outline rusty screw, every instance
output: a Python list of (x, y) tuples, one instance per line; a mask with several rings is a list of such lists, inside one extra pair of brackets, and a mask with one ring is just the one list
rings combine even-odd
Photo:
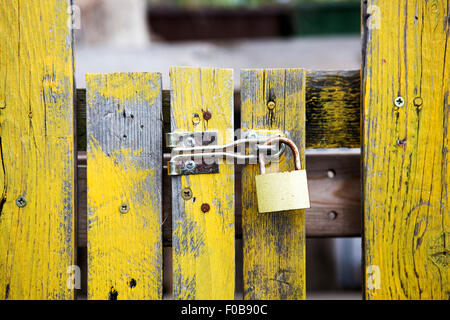
[(422, 108), (423, 100), (421, 97), (416, 97), (414, 100), (413, 104), (414, 102), (414, 104), (417, 108), (418, 109), (420, 110)]
[(211, 112), (207, 111), (206, 110), (203, 114), (204, 121), (205, 120), (207, 121), (210, 120), (212, 116)]
[(274, 101), (269, 101), (267, 104), (267, 106), (269, 110), (273, 110), (274, 109), (276, 105)]
[(204, 203), (201, 205), (201, 209), (203, 213), (206, 213), (210, 211), (210, 205), (206, 203)]

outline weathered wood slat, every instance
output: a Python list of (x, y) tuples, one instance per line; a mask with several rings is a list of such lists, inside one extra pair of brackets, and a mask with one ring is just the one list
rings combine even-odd
[[(173, 262), (173, 299), (233, 299), (235, 286), (234, 207), (234, 164), (221, 163), (219, 174), (190, 175), (172, 178)], [(198, 68), (182, 68), (174, 67), (170, 71), (172, 93), (171, 120), (172, 132), (180, 131), (185, 132), (214, 130), (219, 133), (217, 144), (224, 144), (233, 141), (233, 91), (232, 70), (226, 69)], [(191, 188), (193, 196), (188, 200), (183, 200), (181, 193), (184, 188)], [(211, 119), (205, 119), (202, 114), (207, 111), (211, 113)], [(193, 120), (195, 113), (202, 120), (196, 124)], [(201, 208), (206, 203), (210, 209), (204, 213)]]
[[(311, 71), (307, 72), (306, 99), (306, 148), (360, 148), (360, 70), (356, 71)], [(83, 128), (86, 113), (84, 99), (86, 89), (78, 89), (77, 119), (78, 123), (78, 150), (86, 150), (85, 128)], [(170, 90), (163, 90), (164, 132), (170, 132)], [(241, 111), (240, 104), (240, 92), (236, 91), (234, 100), (234, 104), (235, 119), (239, 119)]]
[(364, 2), (363, 101), (363, 148), (364, 234), (366, 279), (365, 298), (370, 299), (450, 299), (449, 264), (450, 214), (450, 152), (450, 116), (449, 91), (450, 85), (449, 2), (445, 0), (420, 1), (416, 0), (382, 1), (371, 0)]
[[(74, 264), (75, 239), (74, 224), (74, 183), (75, 157), (73, 127), (73, 71), (71, 31), (67, 25), (69, 1), (56, 0), (28, 1), (2, 1), (0, 5), (0, 111), (0, 299), (74, 299), (74, 291), (68, 285), (71, 274), (67, 272), (69, 267)], [(20, 196), (24, 197), (20, 207), (15, 202)]]
[(161, 228), (162, 201), (161, 197), (162, 165), (162, 128), (161, 75), (157, 73), (117, 73), (104, 75), (98, 74), (88, 74), (86, 78), (87, 88), (87, 127), (88, 145), (87, 152), (88, 270), (88, 299), (162, 299), (162, 251)]
[[(255, 185), (255, 175), (259, 174), (259, 165), (248, 165), (242, 171), (242, 215), (244, 295), (244, 299), (305, 299), (305, 210), (300, 210), (262, 214), (258, 213), (257, 208)], [(283, 131), (298, 145), (303, 169), (305, 165), (305, 72), (301, 69), (274, 69), (272, 70), (242, 70), (241, 75), (241, 84), (242, 110), (241, 125), (242, 129), (277, 129)], [(267, 172), (272, 172), (278, 169), (284, 171), (293, 169), (292, 153), (286, 153), (278, 165), (271, 164)], [(267, 106), (269, 101), (275, 102), (275, 108), (271, 110)]]

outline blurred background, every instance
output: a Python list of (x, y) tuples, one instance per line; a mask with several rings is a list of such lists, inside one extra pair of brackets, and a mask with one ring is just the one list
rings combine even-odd
[[(226, 67), (234, 69), (235, 89), (239, 95), (240, 83), (239, 74), (241, 68), (272, 68), (297, 67), (320, 70), (360, 70), (360, 0), (73, 0), (80, 9), (81, 28), (75, 31), (76, 84), (79, 89), (85, 87), (85, 73), (147, 71), (161, 72), (163, 76), (163, 89), (169, 89), (168, 69), (172, 66)], [(307, 239), (307, 298), (361, 299), (361, 238), (345, 239)]]

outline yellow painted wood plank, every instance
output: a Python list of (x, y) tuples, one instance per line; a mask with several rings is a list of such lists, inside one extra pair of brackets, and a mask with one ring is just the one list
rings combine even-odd
[[(264, 214), (258, 213), (255, 185), (255, 175), (259, 174), (259, 165), (247, 165), (242, 172), (242, 212), (244, 275), (244, 299), (305, 299), (305, 210), (279, 212)], [(305, 73), (302, 69), (276, 69), (264, 70), (243, 70), (241, 73), (242, 129), (277, 129), (282, 131), (295, 142), (299, 149), (303, 169), (305, 165)], [(279, 163), (272, 163), (267, 172), (295, 170), (291, 152), (286, 152), (281, 158)], [(267, 106), (269, 101), (275, 102), (275, 107), (271, 110)]]
[[(0, 122), (0, 299), (73, 299), (74, 291), (67, 286), (68, 268), (74, 264), (74, 154), (73, 131), (73, 74), (71, 30), (67, 26), (69, 1), (55, 0), (34, 1), (10, 0), (0, 2)], [(16, 205), (16, 199), (22, 195), (26, 200), (26, 205), (21, 208)]]
[[(175, 299), (233, 299), (235, 286), (234, 205), (234, 164), (220, 163), (220, 173), (183, 176), (172, 178), (173, 216), (173, 294)], [(207, 68), (189, 68), (175, 67), (170, 69), (172, 96), (171, 123), (173, 132), (211, 131), (218, 131), (218, 145), (232, 142), (234, 138), (233, 125), (233, 91), (232, 70)], [(185, 188), (191, 188), (193, 195), (192, 199), (186, 201), (181, 198), (181, 191)], [(209, 204), (210, 210), (204, 213), (201, 209), (202, 204)], [(211, 119), (207, 120), (202, 116), (205, 111), (211, 112)], [(200, 122), (192, 121), (196, 116), (200, 117)]]
[(360, 113), (361, 115), (360, 102), (361, 98), (360, 91), (360, 70), (356, 71), (308, 71), (306, 75), (306, 148), (360, 148)]
[[(383, 1), (369, 0), (363, 8), (363, 13), (371, 13), (364, 22), (363, 89), (363, 165), (365, 276), (365, 298), (370, 299), (450, 299), (449, 264), (450, 220), (450, 196), (449, 192), (450, 174), (450, 123), (449, 91), (450, 87), (449, 4), (446, 0), (419, 1), (415, 0)], [(399, 100), (396, 105), (397, 97), (403, 97), (404, 103)]]
[(157, 73), (115, 73), (106, 75), (89, 73), (86, 77), (87, 89), (87, 133), (88, 137), (87, 156), (88, 251), (88, 299), (162, 299), (162, 234), (161, 225), (162, 203), (161, 199), (162, 163), (161, 75)]

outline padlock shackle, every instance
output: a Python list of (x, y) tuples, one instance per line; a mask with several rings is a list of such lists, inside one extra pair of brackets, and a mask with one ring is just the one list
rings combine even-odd
[[(283, 143), (290, 147), (293, 153), (295, 162), (295, 170), (301, 170), (301, 161), (299, 151), (297, 147), (293, 141), (285, 137), (274, 137), (265, 142), (263, 145), (270, 145), (274, 143), (275, 142)], [(260, 152), (259, 159), (260, 167), (260, 171), (261, 175), (265, 174), (265, 157)]]

